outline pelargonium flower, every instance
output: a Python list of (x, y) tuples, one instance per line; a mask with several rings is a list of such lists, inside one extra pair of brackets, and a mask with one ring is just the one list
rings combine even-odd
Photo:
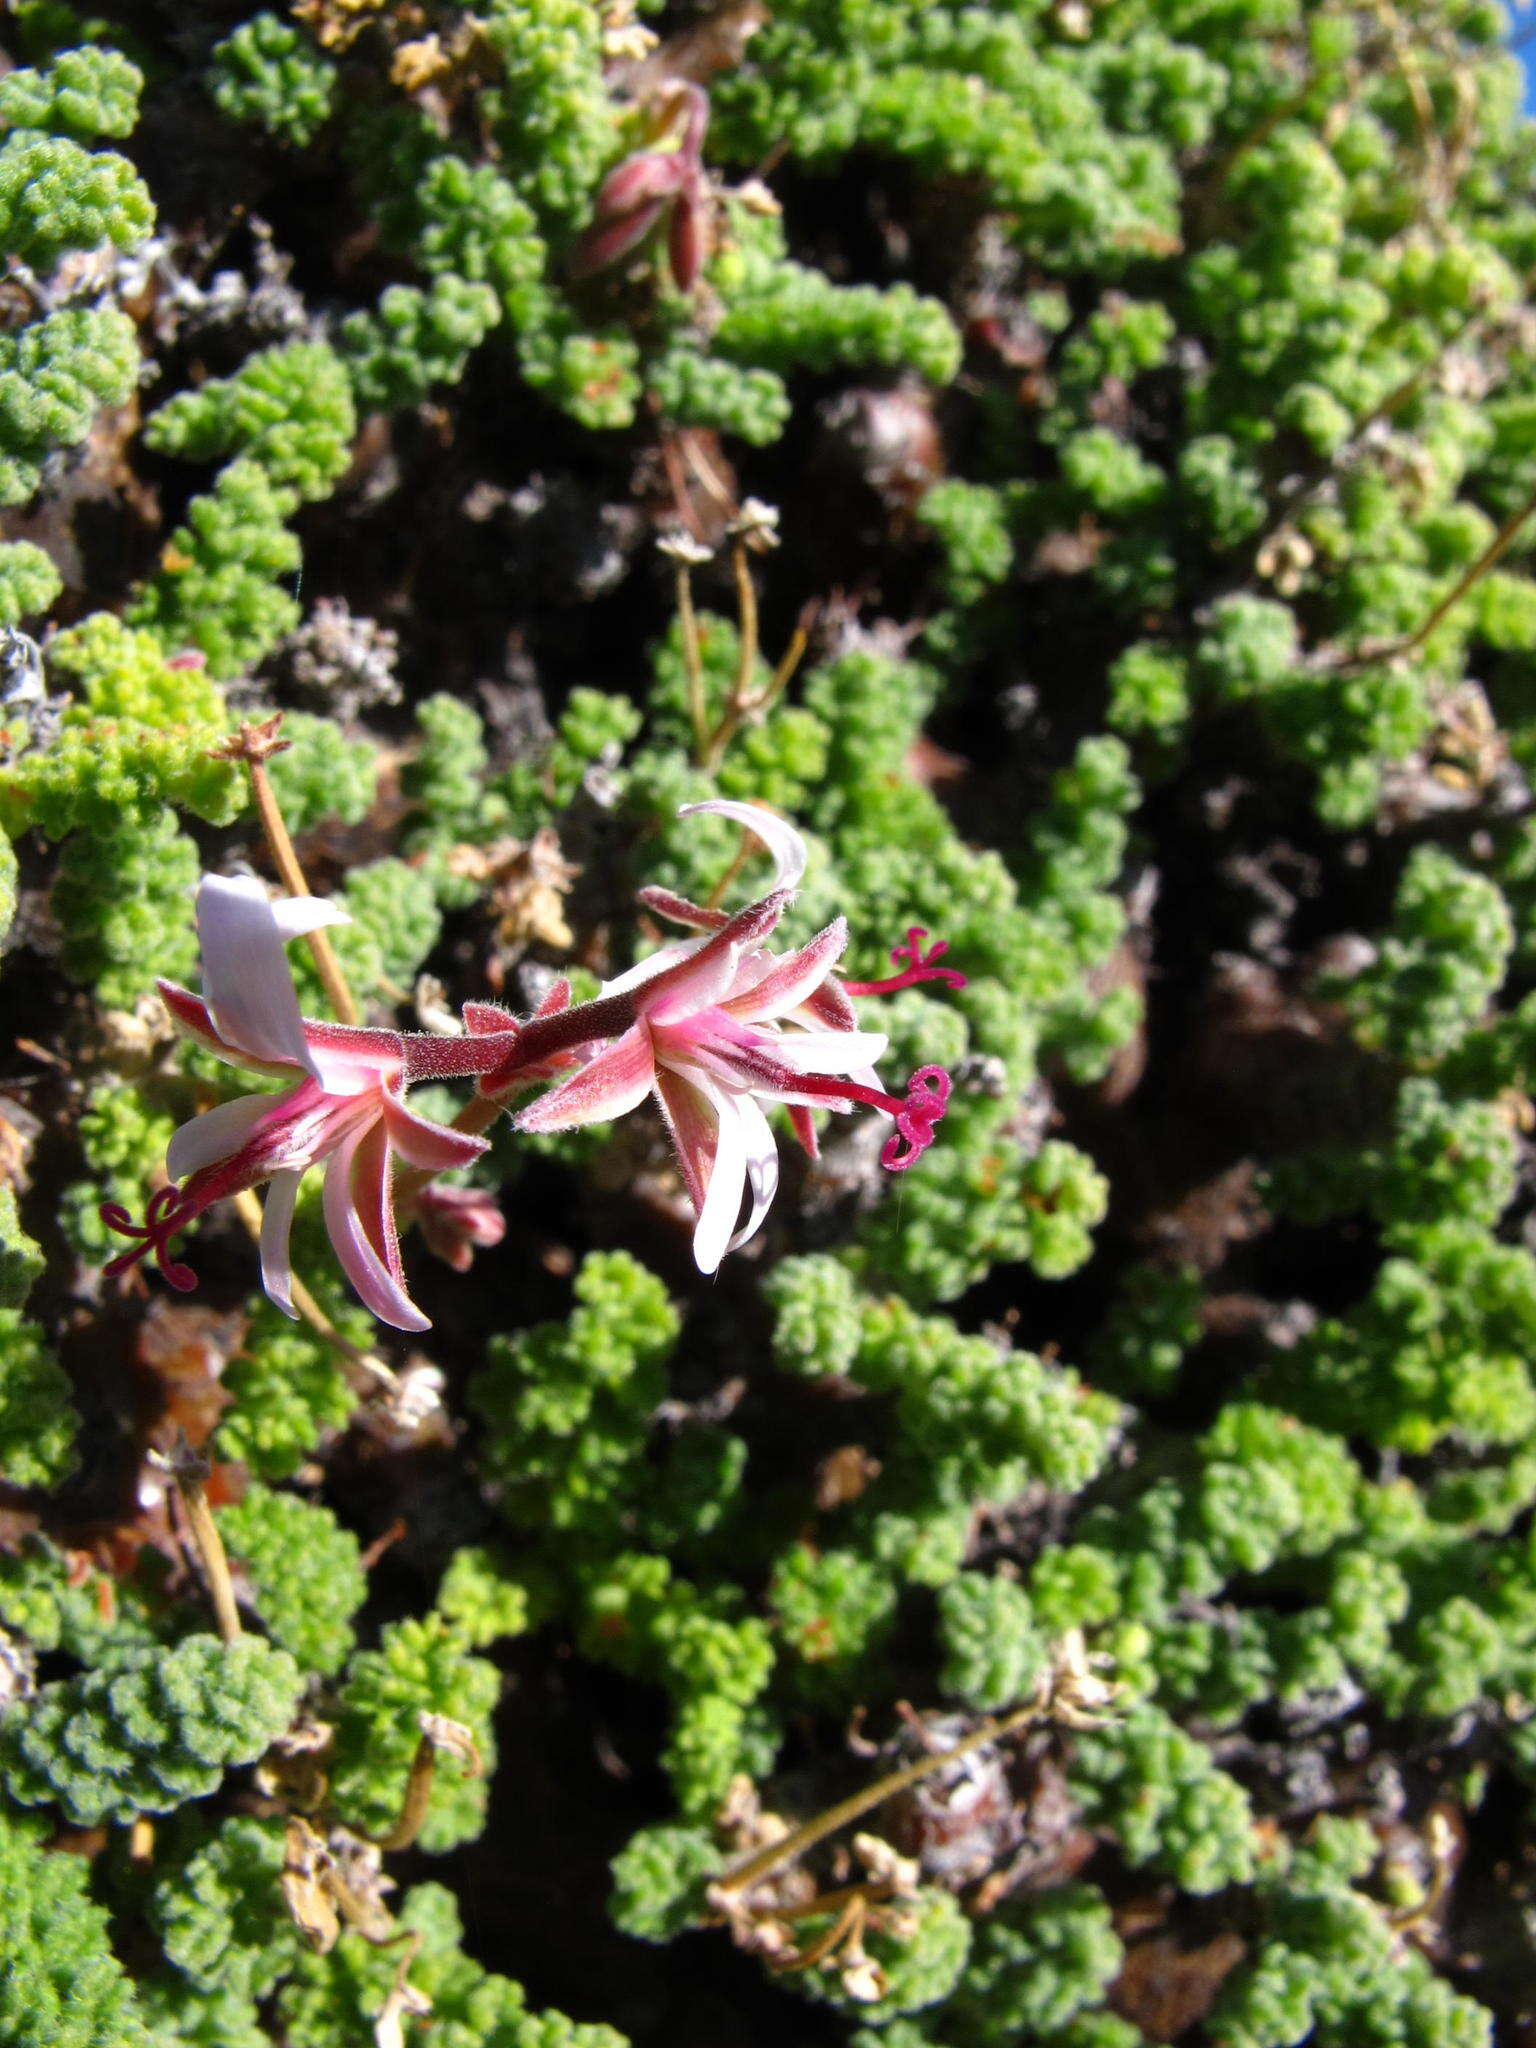
[(760, 1229), (778, 1186), (778, 1152), (763, 1106), (783, 1103), (803, 1149), (816, 1156), (812, 1109), (874, 1107), (896, 1123), (880, 1157), (887, 1170), (906, 1170), (932, 1141), (951, 1089), (948, 1075), (938, 1066), (918, 1069), (900, 1096), (885, 1091), (874, 1068), (889, 1043), (883, 1034), (861, 1031), (848, 988), (874, 993), (928, 979), (964, 982), (956, 970), (931, 965), (943, 944), (922, 955), (920, 931), (908, 935), (912, 968), (889, 983), (843, 985), (833, 975), (849, 939), (841, 916), (798, 949), (777, 955), (764, 945), (789, 905), (806, 866), (805, 842), (787, 822), (756, 805), (723, 800), (683, 808), (730, 818), (760, 837), (776, 860), (775, 882), (766, 895), (733, 916), (696, 905), (661, 889), (641, 892), (650, 908), (701, 931), (699, 936), (664, 948), (609, 984), (589, 1003), (545, 1015), (522, 1027), (508, 1059), (481, 1078), (481, 1091), (500, 1096), (528, 1082), (556, 1048), (603, 1047), (514, 1119), (523, 1132), (558, 1131), (619, 1117), (654, 1092), (666, 1122), (697, 1217), (693, 1248), (697, 1264), (706, 1274)]
[(252, 1072), (292, 1079), (285, 1092), (244, 1095), (203, 1112), (177, 1130), (166, 1153), (170, 1186), (156, 1192), (140, 1225), (117, 1204), (103, 1204), (102, 1215), (114, 1230), (139, 1242), (106, 1266), (109, 1274), (123, 1272), (151, 1252), (169, 1284), (183, 1292), (196, 1284), (190, 1270), (170, 1257), (169, 1241), (213, 1203), (266, 1183), (260, 1255), (263, 1288), (278, 1307), (293, 1316), (289, 1234), (300, 1182), (308, 1168), (325, 1161), (323, 1209), (327, 1233), (344, 1270), (365, 1305), (386, 1323), (415, 1332), (431, 1326), (406, 1291), (393, 1204), (394, 1160), (433, 1174), (468, 1164), (486, 1150), (486, 1141), (421, 1117), (406, 1105), (410, 1083), (480, 1072), (498, 1048), (485, 1039), (438, 1037), (324, 1023), (302, 1017), (284, 946), (292, 937), (349, 919), (340, 906), (311, 896), (271, 901), (259, 880), (204, 877), (197, 894), (197, 919), (203, 962), (202, 997), (162, 980), (159, 989), (179, 1030), (226, 1062)]

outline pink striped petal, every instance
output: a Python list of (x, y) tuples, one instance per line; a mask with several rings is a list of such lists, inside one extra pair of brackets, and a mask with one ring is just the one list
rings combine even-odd
[(213, 1022), (226, 1042), (262, 1059), (294, 1062), (320, 1078), (312, 1059), (285, 950), (287, 937), (331, 923), (346, 921), (345, 913), (321, 898), (287, 898), (280, 909), (271, 902), (263, 885), (253, 877), (203, 877), (197, 896), (197, 918), (202, 957), (202, 989)]
[(403, 1330), (418, 1332), (430, 1328), (430, 1322), (412, 1302), (405, 1289), (392, 1206), (390, 1148), (382, 1122), (375, 1122), (347, 1137), (327, 1163), (323, 1193), (324, 1218), (332, 1247), (360, 1299), (380, 1320)]
[(178, 1183), (207, 1166), (230, 1159), (241, 1151), (255, 1130), (275, 1110), (279, 1111), (292, 1100), (293, 1090), (283, 1094), (247, 1095), (213, 1106), (179, 1127), (169, 1142), (166, 1157), (167, 1178)]
[(604, 180), (594, 201), (594, 217), (603, 219), (625, 213), (638, 205), (675, 195), (687, 180), (690, 168), (680, 152), (652, 151), (634, 154), (617, 165)]
[[(687, 955), (650, 981), (636, 1002), (643, 1015), (652, 1011), (672, 1018), (715, 1001), (715, 992), (728, 989), (742, 951), (754, 947), (774, 929), (790, 900), (789, 892), (775, 892), (735, 914), (718, 932), (677, 950)], [(724, 974), (725, 963), (730, 964), (730, 974)]]
[(808, 1157), (813, 1161), (819, 1158), (819, 1142), (812, 1114), (809, 1108), (802, 1105), (786, 1105), (788, 1117), (797, 1140)]
[(270, 1300), (288, 1317), (297, 1320), (297, 1312), (292, 1301), (292, 1274), (290, 1254), (291, 1226), (297, 1197), (302, 1179), (302, 1170), (285, 1170), (271, 1176), (264, 1202), (260, 1243), (260, 1258), (263, 1289)]
[(709, 1099), (683, 1073), (658, 1067), (655, 1086), (681, 1171), (696, 1213), (702, 1209), (716, 1150), (716, 1125)]
[(839, 981), (830, 976), (804, 1000), (801, 1009), (804, 1020), (813, 1026), (835, 1030), (851, 1030), (857, 1026), (857, 1012), (853, 1002)]
[(326, 1093), (341, 1096), (359, 1095), (402, 1071), (406, 1041), (402, 1034), (384, 1029), (341, 1025), (318, 1020), (303, 1020), (310, 1070)]
[(639, 245), (659, 219), (668, 202), (664, 197), (643, 202), (632, 209), (607, 220), (596, 221), (583, 232), (573, 251), (569, 267), (572, 278), (578, 281), (591, 276), (619, 260)]
[(638, 900), (646, 907), (673, 922), (691, 926), (705, 931), (718, 930), (729, 920), (726, 911), (701, 906), (659, 885), (648, 885), (638, 891)]
[(526, 1132), (561, 1131), (615, 1118), (636, 1107), (653, 1085), (655, 1068), (649, 1032), (642, 1023), (633, 1027), (589, 1063), (516, 1116), (516, 1127)]
[(782, 1017), (799, 1008), (820, 985), (847, 947), (848, 933), (846, 919), (840, 916), (794, 953), (781, 957), (755, 985), (732, 994), (721, 1006), (744, 1021)]
[(735, 800), (719, 799), (681, 807), (678, 816), (708, 814), (725, 817), (753, 832), (767, 847), (776, 864), (774, 890), (795, 890), (803, 876), (807, 863), (807, 850), (803, 838), (787, 820), (759, 805)]
[(301, 1069), (297, 1062), (286, 1060), (263, 1061), (220, 1036), (206, 1005), (202, 1000), (174, 984), (160, 979), (157, 987), (177, 1030), (223, 1061), (249, 1071), (293, 1078)]
[(468, 1166), (490, 1149), (487, 1139), (468, 1135), (417, 1114), (392, 1090), (386, 1089), (381, 1095), (383, 1120), (391, 1148), (411, 1166), (435, 1173)]
[(732, 944), (717, 950), (712, 943), (703, 948), (687, 972), (670, 975), (664, 990), (647, 995), (641, 999), (643, 1011), (649, 1022), (660, 1028), (671, 1022), (713, 1009), (734, 984), (739, 966), (740, 949)]

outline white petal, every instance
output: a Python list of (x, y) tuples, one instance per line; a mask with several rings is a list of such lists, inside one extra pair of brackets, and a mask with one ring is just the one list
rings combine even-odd
[(634, 967), (612, 980), (600, 984), (599, 997), (626, 992), (643, 984), (696, 952), (707, 943), (711, 934), (707, 933), (697, 938), (662, 947)]
[(747, 1125), (739, 1110), (742, 1099), (711, 1087), (707, 1090), (718, 1121), (716, 1153), (692, 1245), (698, 1270), (706, 1274), (715, 1273), (731, 1242), (741, 1206), (746, 1179), (748, 1146)]
[(888, 1050), (889, 1039), (885, 1034), (862, 1032), (794, 1032), (785, 1033), (773, 1041), (772, 1055), (793, 1071), (801, 1073), (851, 1074), (873, 1066)]
[(753, 1237), (763, 1224), (778, 1187), (779, 1162), (776, 1142), (767, 1120), (755, 1100), (748, 1096), (737, 1097), (737, 1112), (741, 1120), (746, 1146), (746, 1175), (752, 1198), (752, 1207), (748, 1220), (731, 1238), (728, 1250), (735, 1250)]
[(312, 896), (274, 898), (268, 902), (274, 922), (285, 941), (325, 927), (349, 924), (353, 921), (349, 912), (331, 899)]
[(166, 1157), (167, 1178), (178, 1183), (202, 1168), (230, 1157), (241, 1149), (256, 1124), (283, 1098), (279, 1094), (246, 1095), (214, 1106), (178, 1128), (170, 1140)]
[(285, 1170), (272, 1175), (264, 1203), (260, 1244), (260, 1258), (263, 1289), (271, 1301), (288, 1317), (298, 1319), (291, 1297), (292, 1277), (289, 1246), (292, 1221), (303, 1170)]
[[(262, 1059), (288, 1061), (314, 1073), (278, 918), (262, 884), (253, 877), (231, 878), (205, 876), (197, 894), (197, 918), (202, 954), (202, 992), (217, 1029), (229, 1043)], [(289, 899), (311, 903), (318, 899)]]
[(776, 863), (775, 889), (792, 889), (798, 886), (807, 866), (807, 850), (801, 835), (784, 819), (760, 806), (746, 802), (721, 799), (681, 807), (679, 817), (702, 813), (723, 816), (749, 829), (767, 846)]

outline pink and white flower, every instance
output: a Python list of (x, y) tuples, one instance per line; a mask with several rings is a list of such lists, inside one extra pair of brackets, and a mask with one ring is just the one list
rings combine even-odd
[(179, 1029), (221, 1059), (246, 1070), (293, 1081), (284, 1092), (246, 1095), (215, 1106), (177, 1129), (167, 1152), (168, 1185), (152, 1198), (142, 1225), (116, 1204), (103, 1204), (102, 1215), (115, 1231), (139, 1241), (105, 1268), (119, 1274), (151, 1252), (169, 1284), (184, 1292), (196, 1284), (191, 1271), (170, 1257), (169, 1241), (213, 1203), (267, 1182), (260, 1251), (263, 1288), (283, 1313), (293, 1315), (289, 1235), (300, 1182), (308, 1169), (324, 1160), (323, 1212), (332, 1246), (363, 1303), (383, 1321), (414, 1332), (431, 1326), (406, 1290), (393, 1205), (394, 1160), (433, 1174), (471, 1163), (487, 1143), (417, 1115), (404, 1101), (410, 1083), (481, 1072), (500, 1043), (338, 1025), (302, 1018), (284, 947), (295, 936), (349, 920), (339, 906), (313, 896), (273, 900), (255, 878), (203, 878), (196, 909), (203, 964), (202, 996), (161, 981), (159, 989)]
[[(900, 1097), (884, 1090), (874, 1067), (887, 1048), (886, 1036), (861, 1030), (848, 990), (833, 974), (849, 938), (841, 916), (792, 953), (774, 954), (765, 944), (791, 901), (807, 864), (804, 841), (786, 821), (754, 804), (718, 800), (684, 809), (728, 817), (762, 838), (776, 862), (774, 887), (733, 917), (653, 888), (641, 900), (676, 921), (702, 928), (700, 936), (661, 949), (585, 1004), (529, 1022), (505, 1063), (483, 1076), (481, 1091), (500, 1096), (536, 1077), (532, 1064), (558, 1048), (609, 1040), (572, 1074), (514, 1118), (523, 1132), (557, 1131), (619, 1117), (654, 1092), (665, 1119), (697, 1217), (693, 1248), (699, 1270), (708, 1273), (761, 1228), (778, 1186), (778, 1152), (763, 1105), (784, 1104), (805, 1151), (816, 1156), (812, 1109), (869, 1106), (893, 1118), (896, 1128), (882, 1150), (882, 1164), (894, 1172), (910, 1167), (931, 1141), (949, 1098), (950, 1078), (938, 1067), (921, 1068)], [(916, 932), (908, 937), (912, 967), (894, 986), (932, 978), (963, 983), (956, 970), (933, 968)]]

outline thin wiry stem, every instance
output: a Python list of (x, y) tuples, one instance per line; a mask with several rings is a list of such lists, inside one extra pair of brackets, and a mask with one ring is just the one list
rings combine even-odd
[[(280, 878), (291, 896), (307, 896), (311, 894), (265, 765), (272, 754), (286, 750), (292, 743), (280, 738), (283, 715), (281, 711), (265, 721), (242, 723), (229, 738), (211, 750), (215, 758), (236, 762), (245, 768), (260, 822)], [(360, 1012), (327, 934), (322, 928), (305, 935), (329, 1001), (339, 1022), (352, 1026), (360, 1023)]]
[(1337, 664), (1338, 672), (1347, 673), (1384, 661), (1413, 654), (1424, 645), (1447, 616), (1504, 555), (1536, 508), (1536, 489), (1532, 491), (1517, 510), (1508, 517), (1488, 545), (1412, 632), (1394, 641), (1362, 648)]
[(213, 1607), (218, 1634), (225, 1644), (233, 1643), (243, 1634), (224, 1544), (207, 1498), (204, 1465), (184, 1442), (171, 1460), (172, 1472), (202, 1568)]
[(692, 596), (691, 565), (680, 559), (676, 564), (676, 599), (681, 632), (688, 697), (688, 707), (694, 742), (695, 764), (704, 765), (708, 754), (710, 737), (698, 624)]
[[(280, 877), (291, 895), (306, 896), (311, 893), (300, 865), (264, 764), (254, 759), (247, 764), (254, 801)], [(328, 933), (322, 928), (304, 935), (337, 1021), (347, 1025), (357, 1025), (362, 1015), (346, 980)]]
[(1045, 1698), (1035, 1697), (1005, 1715), (988, 1719), (956, 1743), (889, 1774), (810, 1819), (783, 1838), (765, 1846), (720, 1878), (712, 1890), (726, 1895), (744, 1891), (894, 1795), (918, 1783), (958, 1757), (984, 1745), (1003, 1738), (1043, 1716), (1047, 1710)]

